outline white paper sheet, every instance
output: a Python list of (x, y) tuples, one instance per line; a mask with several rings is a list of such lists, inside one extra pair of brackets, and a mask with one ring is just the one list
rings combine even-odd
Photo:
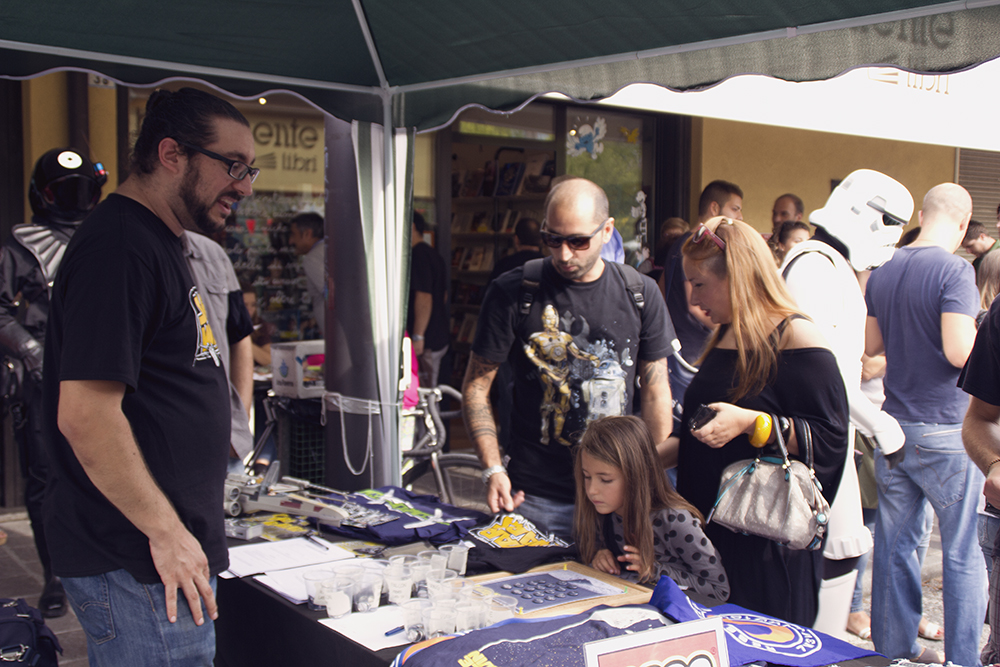
[(268, 572), (341, 560), (354, 557), (353, 553), (347, 551), (321, 538), (315, 538), (322, 546), (311, 540), (303, 537), (277, 541), (236, 546), (229, 549), (230, 566), (228, 570), (238, 577), (243, 577)]
[(352, 613), (339, 619), (321, 619), (320, 623), (331, 629), (336, 631), (371, 650), (376, 651), (386, 648), (408, 644), (404, 630), (390, 636), (385, 636), (385, 632), (403, 625), (404, 616), (401, 608), (395, 605), (379, 607), (376, 611), (365, 613)]

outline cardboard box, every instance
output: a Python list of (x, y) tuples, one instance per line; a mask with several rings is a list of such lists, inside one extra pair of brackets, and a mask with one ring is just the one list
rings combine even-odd
[(321, 397), (325, 390), (324, 372), (325, 340), (311, 340), (291, 343), (275, 343), (271, 345), (272, 366), (272, 386), (275, 394), (297, 398)]

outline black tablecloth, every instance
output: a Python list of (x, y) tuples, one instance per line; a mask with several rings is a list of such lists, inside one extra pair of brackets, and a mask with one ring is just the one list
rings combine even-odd
[(216, 622), (217, 648), (215, 663), (216, 667), (292, 667), (312, 665), (342, 665), (348, 667), (386, 667), (404, 647), (396, 647), (374, 652), (317, 622), (325, 613), (309, 611), (305, 605), (295, 605), (253, 580), (245, 579), (218, 579), (217, 594), (220, 615)]

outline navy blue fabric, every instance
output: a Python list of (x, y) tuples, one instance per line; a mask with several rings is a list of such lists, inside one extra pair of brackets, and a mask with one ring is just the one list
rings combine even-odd
[[(369, 489), (346, 495), (350, 501), (362, 507), (374, 509), (398, 517), (394, 521), (362, 528), (343, 525), (339, 526), (323, 525), (330, 531), (350, 538), (376, 542), (389, 546), (407, 544), (424, 540), (436, 545), (457, 541), (467, 536), (470, 528), (487, 519), (486, 515), (476, 511), (463, 509), (442, 503), (435, 496), (414, 494), (399, 487), (388, 486), (377, 489)], [(417, 528), (406, 528), (411, 524), (421, 522), (433, 516), (435, 510), (441, 510), (443, 523), (437, 523)], [(343, 502), (344, 496), (330, 494), (329, 498), (339, 505)], [(382, 497), (392, 491), (392, 498), (382, 503)]]
[[(584, 665), (584, 643), (660, 627), (667, 624), (647, 617), (626, 627), (617, 627), (594, 616), (617, 611), (606, 606), (598, 606), (582, 614), (535, 620), (512, 620), (458, 637), (431, 640), (408, 648), (395, 659), (392, 667), (409, 667), (492, 664), (514, 667), (542, 664), (552, 667)], [(758, 661), (798, 667), (816, 667), (878, 654), (849, 644), (814, 630), (789, 623), (732, 605), (707, 608), (689, 599), (669, 577), (663, 576), (654, 591), (649, 605), (630, 605), (616, 610), (639, 609), (656, 610), (681, 623), (717, 615), (722, 617), (725, 627), (730, 664), (736, 666)]]

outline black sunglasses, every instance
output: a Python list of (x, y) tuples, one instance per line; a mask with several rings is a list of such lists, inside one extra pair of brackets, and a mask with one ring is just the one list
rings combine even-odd
[(234, 160), (184, 141), (174, 139), (178, 144), (202, 154), (213, 159), (223, 162), (228, 166), (228, 173), (230, 177), (238, 181), (249, 175), (252, 184), (258, 175), (260, 170), (252, 167), (240, 161)]
[[(588, 249), (592, 238), (600, 232), (611, 218), (607, 218), (589, 235), (576, 235), (564, 236), (556, 234), (543, 230), (540, 232), (543, 243), (547, 246), (554, 249), (560, 248), (565, 243), (572, 250), (580, 251)], [(543, 219), (543, 228), (546, 223)]]
[[(717, 235), (703, 223), (694, 231), (692, 238), (692, 242), (696, 244), (699, 243), (707, 236), (712, 239), (715, 243), (722, 251), (726, 251), (726, 242)], [(731, 219), (723, 218), (719, 223), (732, 225), (733, 223)]]

